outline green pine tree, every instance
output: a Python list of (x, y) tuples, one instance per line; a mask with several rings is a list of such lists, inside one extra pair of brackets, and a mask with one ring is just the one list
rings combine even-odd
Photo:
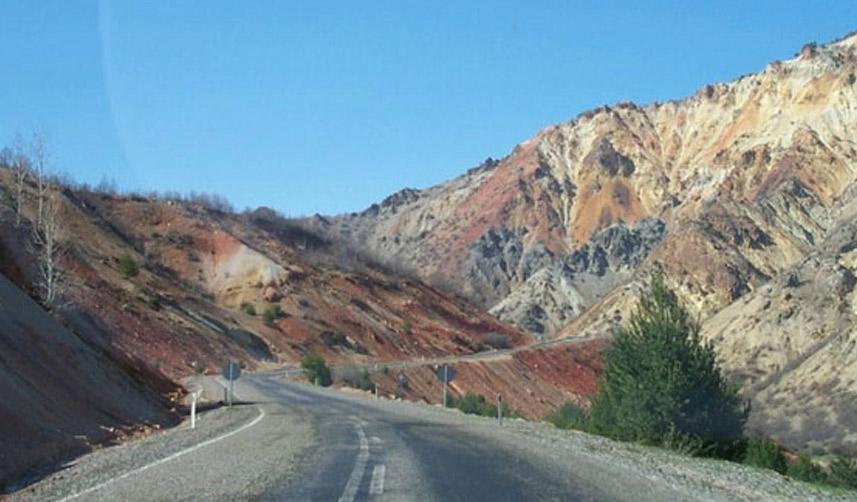
[(617, 439), (664, 445), (695, 453), (726, 446), (741, 438), (748, 410), (734, 387), (722, 375), (712, 346), (701, 339), (699, 325), (680, 304), (675, 294), (665, 285), (663, 275), (657, 272), (653, 277), (648, 291), (643, 294), (628, 324), (616, 330), (611, 348), (606, 357), (605, 370), (599, 383), (599, 389), (590, 411), (589, 429), (593, 432)]

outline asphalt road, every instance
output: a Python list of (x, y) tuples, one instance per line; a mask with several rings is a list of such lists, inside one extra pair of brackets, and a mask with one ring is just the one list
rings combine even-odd
[(143, 444), (110, 448), (84, 458), (69, 469), (12, 498), (47, 500), (316, 500), (324, 501), (385, 500), (432, 501), (479, 500), (502, 501), (541, 500), (630, 500), (653, 499), (679, 500), (687, 498), (650, 479), (566, 449), (553, 449), (549, 442), (538, 443), (510, 424), (500, 427), (496, 422), (423, 405), (382, 400), (289, 382), (275, 375), (246, 375), (237, 383), (236, 392), (245, 403), (230, 410), (218, 410), (200, 419), (200, 428), (192, 432), (185, 426), (148, 439)]

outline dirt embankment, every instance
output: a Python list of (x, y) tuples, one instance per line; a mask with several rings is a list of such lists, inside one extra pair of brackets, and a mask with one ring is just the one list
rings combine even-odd
[(154, 390), (155, 376), (130, 371), (118, 361), (112, 360), (57, 323), (40, 307), (0, 274), (0, 397), (0, 480), (0, 492), (10, 488), (12, 484), (35, 469), (53, 466), (58, 462), (90, 450), (94, 445), (108, 443), (146, 427), (160, 427), (175, 423), (176, 415), (170, 412), (170, 401)]

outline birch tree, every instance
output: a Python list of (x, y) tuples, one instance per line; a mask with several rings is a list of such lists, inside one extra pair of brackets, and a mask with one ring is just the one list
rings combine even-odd
[[(41, 209), (42, 213), (40, 223), (34, 224), (32, 230), (31, 252), (35, 258), (38, 274), (36, 284), (39, 296), (44, 306), (50, 310), (58, 306), (63, 293), (63, 274), (59, 266), (59, 261), (66, 250), (63, 239), (63, 211), (59, 193), (55, 188), (47, 188), (44, 197), (41, 201)], [(44, 186), (49, 186), (46, 182)]]
[(27, 184), (27, 177), (30, 171), (30, 162), (27, 156), (24, 152), (24, 143), (20, 136), (18, 136), (12, 149), (12, 162), (10, 167), (12, 168), (12, 186), (15, 197), (15, 227), (21, 226), (21, 215), (24, 205), (25, 188)]
[(41, 226), (44, 215), (46, 202), (50, 188), (50, 184), (46, 174), (47, 160), (47, 155), (46, 134), (41, 130), (36, 129), (33, 133), (30, 148), (30, 160), (32, 164), (32, 170), (36, 183), (37, 208), (36, 219), (36, 227)]

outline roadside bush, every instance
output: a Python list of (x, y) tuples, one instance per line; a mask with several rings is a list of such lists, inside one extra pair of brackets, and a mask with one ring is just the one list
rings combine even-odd
[(830, 471), (828, 481), (832, 484), (852, 489), (857, 489), (857, 461), (842, 457), (838, 457), (831, 462), (829, 470)]
[(257, 313), (254, 305), (248, 302), (243, 302), (240, 306), (241, 310), (247, 314), (251, 316), (256, 316)]
[(546, 421), (561, 429), (571, 429), (584, 430), (586, 425), (587, 417), (585, 412), (576, 403), (569, 401), (564, 404), (557, 410), (545, 416)]
[(339, 379), (346, 385), (350, 387), (366, 391), (373, 391), (375, 386), (370, 374), (367, 369), (358, 370), (356, 367), (351, 367), (341, 372)]
[(310, 353), (301, 357), (301, 366), (307, 379), (312, 383), (324, 386), (329, 386), (332, 382), (331, 374), (330, 370), (322, 356)]
[(799, 480), (811, 483), (821, 483), (826, 481), (827, 477), (822, 468), (814, 463), (809, 455), (801, 454), (796, 460), (787, 466), (786, 474), (790, 477)]
[(745, 464), (760, 468), (769, 469), (782, 474), (786, 473), (787, 467), (785, 458), (779, 448), (774, 442), (767, 439), (759, 438), (753, 438), (748, 441), (744, 461)]
[(465, 413), (483, 416), (491, 416), (496, 414), (496, 408), (487, 402), (484, 395), (468, 393), (459, 398), (453, 398), (451, 401), (451, 405)]
[(263, 313), (263, 319), (266, 324), (271, 325), (278, 319), (284, 316), (282, 309), (278, 304), (267, 307)]
[(122, 276), (126, 279), (137, 276), (139, 272), (138, 266), (134, 260), (126, 253), (120, 256), (117, 261), (117, 266), (118, 270)]
[(589, 427), (592, 432), (619, 440), (636, 441), (664, 446), (680, 445), (683, 451), (695, 443), (693, 454), (720, 454), (720, 448), (728, 448), (742, 437), (748, 409), (738, 394), (738, 388), (725, 379), (716, 360), (716, 354), (712, 346), (701, 339), (699, 325), (679, 303), (676, 295), (665, 284), (663, 275), (658, 273), (653, 276), (648, 291), (644, 292), (628, 323), (615, 331), (612, 347), (606, 355), (605, 367), (590, 413)]

